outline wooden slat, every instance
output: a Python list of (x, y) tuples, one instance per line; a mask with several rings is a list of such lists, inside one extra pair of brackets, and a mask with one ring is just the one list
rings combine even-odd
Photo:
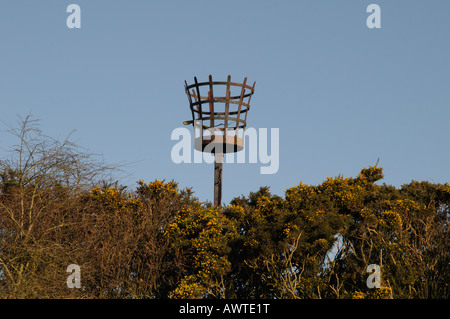
[(210, 100), (209, 104), (210, 116), (210, 127), (214, 127), (215, 123), (214, 115), (215, 117), (214, 110), (214, 103), (213, 84), (212, 77), (213, 76), (209, 75), (209, 84), (208, 99)]
[[(248, 109), (247, 112), (250, 108), (250, 104), (251, 98), (254, 92), (255, 84), (256, 86), (256, 81), (255, 81), (251, 90), (252, 90), (252, 94), (249, 97), (247, 102), (248, 106), (247, 105)], [(244, 122), (246, 123), (247, 119), (247, 117), (248, 111), (247, 113), (246, 111), (245, 116)]]
[[(245, 87), (247, 79), (247, 77), (245, 77), (244, 80), (242, 87), (241, 94), (239, 101), (238, 111), (237, 115), (237, 119), (241, 118), (240, 117), (241, 110), (244, 96), (245, 92)], [(236, 129), (238, 126), (238, 121), (236, 121)]]
[(227, 135), (228, 121), (229, 105), (230, 93), (230, 87), (231, 77), (229, 74), (228, 77), (226, 89), (226, 93), (225, 112), (225, 121), (224, 125), (225, 133), (225, 139)]
[(192, 107), (193, 101), (192, 103), (192, 98), (189, 91), (187, 82), (185, 80), (185, 87), (186, 93), (188, 97), (190, 105), (190, 107), (192, 115), (192, 119), (195, 120), (195, 118), (194, 111)]
[(198, 111), (199, 109), (200, 120), (203, 120), (202, 104), (200, 92), (197, 79), (198, 78), (194, 77), (194, 81), (196, 85), (196, 89), (198, 98)]

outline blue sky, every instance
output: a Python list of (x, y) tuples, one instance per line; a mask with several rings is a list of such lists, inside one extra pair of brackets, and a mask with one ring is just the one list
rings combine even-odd
[[(171, 159), (171, 150), (177, 141), (170, 140), (171, 132), (191, 116), (183, 82), (192, 83), (194, 75), (201, 81), (212, 73), (214, 79), (225, 79), (229, 73), (235, 81), (257, 82), (248, 117), (248, 126), (258, 128), (280, 128), (280, 161), (278, 173), (271, 175), (260, 175), (260, 164), (224, 164), (223, 198), (226, 205), (232, 198), (268, 185), (275, 194), (284, 195), (285, 189), (300, 183), (319, 184), (328, 176), (355, 176), (362, 168), (375, 164), (378, 158), (385, 171), (385, 183), (398, 186), (416, 179), (442, 183), (450, 181), (450, 18), (450, 2), (439, 0), (358, 1), (354, 0), (288, 1), (241, 0), (203, 1), (111, 1), (101, 0), (43, 1), (3, 0), (0, 6), (0, 154), (15, 142), (4, 130), (20, 116), (30, 113), (41, 120), (41, 128), (49, 135), (62, 138), (75, 129), (72, 140), (96, 153), (101, 153), (107, 163), (126, 163), (124, 170), (129, 174), (119, 181), (134, 187), (137, 180), (174, 179), (183, 187), (192, 187), (199, 200), (213, 200), (213, 166), (209, 164), (174, 164)], [(76, 2), (81, 8), (81, 29), (68, 29), (66, 6)], [(366, 7), (374, 2), (381, 7), (381, 29), (368, 29)]]

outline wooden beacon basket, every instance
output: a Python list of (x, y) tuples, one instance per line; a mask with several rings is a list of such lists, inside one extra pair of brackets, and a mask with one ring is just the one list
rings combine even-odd
[(192, 114), (192, 120), (184, 123), (194, 125), (195, 150), (216, 154), (237, 152), (243, 149), (244, 145), (244, 131), (246, 126), (247, 114), (250, 108), (250, 101), (253, 94), (256, 82), (251, 86), (247, 85), (247, 78), (245, 78), (242, 84), (231, 82), (230, 74), (226, 82), (214, 82), (209, 74), (209, 82), (198, 82), (196, 77), (194, 77), (194, 84), (189, 85), (185, 80), (185, 90), (189, 101)]

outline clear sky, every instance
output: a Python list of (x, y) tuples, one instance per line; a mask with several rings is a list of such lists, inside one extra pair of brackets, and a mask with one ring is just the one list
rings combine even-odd
[[(202, 201), (213, 201), (213, 164), (174, 164), (171, 159), (171, 150), (176, 142), (171, 140), (171, 132), (191, 117), (183, 81), (206, 80), (210, 73), (218, 81), (229, 75), (239, 83), (245, 77), (256, 86), (248, 118), (248, 126), (256, 128), (279, 128), (280, 138), (279, 171), (272, 175), (260, 175), (261, 164), (224, 164), (223, 198), (226, 205), (234, 196), (246, 195), (262, 186), (269, 185), (273, 193), (283, 196), (285, 189), (300, 183), (319, 184), (328, 176), (355, 176), (363, 168), (378, 162), (385, 170), (384, 182), (397, 186), (417, 179), (444, 184), (450, 180), (450, 0), (347, 0), (271, 1), (263, 0), (119, 1), (93, 0), (49, 1), (1, 0), (0, 6), (0, 154), (14, 142), (4, 131), (7, 125), (16, 122), (17, 116), (31, 113), (41, 120), (41, 128), (50, 136), (63, 138), (74, 129), (72, 140), (94, 152), (101, 153), (107, 163), (128, 163), (123, 169), (130, 175), (119, 181), (134, 187), (137, 180), (174, 179), (182, 188), (189, 186)], [(66, 27), (67, 7), (72, 2), (81, 7), (81, 29), (70, 29)], [(376, 2), (381, 8), (381, 29), (368, 29), (366, 6)]]

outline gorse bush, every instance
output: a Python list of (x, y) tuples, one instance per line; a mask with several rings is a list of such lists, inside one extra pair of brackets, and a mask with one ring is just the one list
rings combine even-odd
[[(233, 199), (227, 207), (216, 207), (198, 201), (191, 189), (179, 189), (177, 183), (158, 180), (147, 182), (139, 180), (135, 189), (130, 190), (107, 178), (111, 169), (68, 141), (58, 142), (42, 134), (31, 119), (26, 118), (15, 132), (20, 141), (9, 160), (0, 161), (0, 298), (449, 298), (450, 268), (449, 243), (450, 185), (414, 181), (399, 188), (379, 183), (383, 176), (383, 168), (375, 166), (364, 168), (355, 178), (329, 177), (319, 185), (308, 185), (301, 183), (286, 190), (284, 197), (273, 195), (267, 187)], [(66, 267), (75, 263), (81, 268), (81, 289), (68, 289)], [(375, 263), (381, 268), (381, 288), (367, 288), (367, 266)]]

